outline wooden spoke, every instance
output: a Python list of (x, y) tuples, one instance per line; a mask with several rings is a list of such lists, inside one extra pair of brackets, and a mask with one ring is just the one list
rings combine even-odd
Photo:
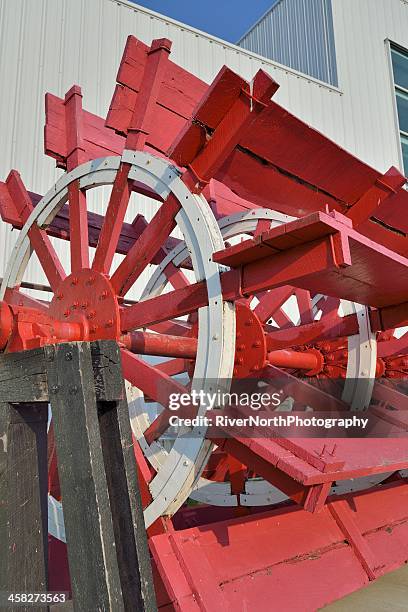
[(84, 268), (89, 268), (89, 251), (88, 218), (86, 196), (85, 192), (80, 190), (78, 180), (71, 184), (68, 189), (69, 203), (69, 220), (70, 236), (71, 272), (77, 272)]
[(298, 307), (299, 311), (300, 319), (301, 324), (311, 323), (314, 319), (312, 308), (310, 292), (306, 290), (302, 289), (296, 289), (295, 294)]
[(406, 355), (408, 352), (408, 332), (399, 338), (393, 337), (390, 339), (385, 341), (379, 342), (377, 347), (378, 353), (378, 357), (382, 358), (391, 356), (396, 355)]
[(174, 289), (180, 289), (189, 285), (190, 284), (184, 273), (179, 269), (171, 262), (165, 267), (164, 273), (168, 280), (171, 285), (172, 285)]
[[(36, 253), (44, 272), (53, 291), (55, 291), (66, 275), (57, 255), (45, 230), (41, 229), (36, 223), (33, 223), (28, 231), (28, 235), (32, 248)], [(33, 209), (33, 205), (30, 197), (18, 172), (11, 171), (6, 181), (8, 192), (23, 223), (26, 222)]]
[(255, 313), (263, 323), (266, 323), (270, 318), (274, 316), (275, 311), (279, 309), (289, 298), (294, 293), (294, 287), (287, 285), (261, 294), (259, 305), (258, 303), (254, 310)]
[(130, 169), (130, 164), (122, 163), (116, 175), (108, 205), (99, 238), (92, 267), (94, 270), (108, 274), (116, 251), (131, 193), (131, 185), (128, 176)]
[(156, 332), (161, 333), (172, 335), (185, 335), (191, 330), (191, 326), (189, 323), (182, 321), (173, 320), (169, 321), (165, 321), (149, 326), (149, 329)]
[[(121, 354), (122, 358), (122, 368), (124, 377), (133, 385), (139, 389), (148, 397), (158, 403), (166, 409), (169, 407), (171, 393), (182, 394), (187, 392), (186, 388), (166, 374), (137, 356), (122, 348)], [(171, 414), (170, 410), (164, 410), (155, 420), (149, 428), (149, 443), (158, 438), (165, 432), (169, 425), (168, 421)]]
[(206, 283), (202, 281), (177, 290), (142, 301), (126, 308), (121, 311), (121, 327), (122, 331), (129, 331), (143, 327), (149, 327), (154, 324), (180, 316), (186, 315), (208, 304), (208, 296)]
[(289, 328), (293, 326), (293, 323), (289, 316), (284, 312), (282, 308), (278, 308), (274, 313), (272, 317), (279, 327), (281, 329), (285, 329)]
[(322, 303), (319, 302), (318, 307), (322, 312), (321, 317), (331, 316), (335, 316), (338, 314), (339, 302), (338, 298), (331, 297), (327, 297), (326, 299), (321, 301)]
[(338, 319), (328, 317), (306, 325), (293, 326), (287, 329), (278, 329), (269, 331), (266, 337), (268, 350), (287, 348), (295, 346), (350, 336), (358, 334), (358, 324), (356, 314), (352, 314)]
[(159, 250), (166, 240), (175, 226), (175, 217), (181, 206), (174, 196), (170, 195), (168, 199), (162, 204), (150, 223), (146, 227), (139, 238), (132, 247), (113, 275), (111, 281), (116, 293), (123, 296), (127, 293), (137, 279)]
[(138, 356), (123, 348), (121, 352), (123, 375), (130, 383), (141, 390), (150, 398), (164, 407), (167, 408), (169, 404), (169, 397), (171, 393), (186, 393), (186, 388), (166, 374), (160, 371), (154, 366), (148, 363)]
[(53, 246), (46, 232), (34, 224), (28, 232), (28, 235), (32, 246), (40, 262), (42, 268), (54, 293), (66, 276), (65, 272)]
[(272, 385), (275, 378), (279, 389), (283, 388), (284, 393), (294, 398), (294, 400), (310, 406), (316, 411), (342, 411), (349, 410), (350, 406), (319, 388), (285, 371), (271, 365), (266, 368), (266, 374)]
[(176, 358), (174, 359), (170, 359), (155, 365), (156, 369), (165, 374), (169, 376), (180, 374), (186, 372), (187, 368), (187, 364), (186, 359)]
[(48, 307), (47, 302), (37, 300), (23, 293), (17, 288), (12, 289), (7, 287), (5, 294), (5, 300), (10, 304), (18, 305), (33, 308), (45, 313), (48, 311)]

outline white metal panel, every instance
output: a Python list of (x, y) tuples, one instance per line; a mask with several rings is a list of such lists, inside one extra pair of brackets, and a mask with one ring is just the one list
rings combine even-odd
[(344, 93), (342, 101), (345, 131), (342, 141), (345, 147), (351, 150), (377, 168), (384, 170), (391, 164), (397, 165), (402, 170), (399, 153), (399, 140), (395, 122), (394, 109), (394, 98), (389, 59), (388, 40), (396, 43), (408, 49), (408, 3), (402, 0), (333, 0), (333, 12), (339, 79), (339, 86)]
[(238, 43), (242, 47), (250, 50), (315, 77), (326, 82), (337, 85), (337, 74), (335, 48), (333, 29), (331, 0), (278, 0), (241, 38)]

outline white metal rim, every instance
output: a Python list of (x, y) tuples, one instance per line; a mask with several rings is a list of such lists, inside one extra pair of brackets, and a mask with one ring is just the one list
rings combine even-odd
[[(88, 162), (63, 175), (35, 207), (21, 231), (12, 253), (0, 291), (0, 299), (4, 298), (5, 290), (20, 285), (31, 254), (28, 232), (33, 223), (44, 229), (49, 225), (68, 198), (68, 186), (74, 181), (79, 180), (80, 189), (88, 189), (113, 183), (121, 162), (131, 164), (129, 178), (138, 181), (147, 186), (164, 199), (172, 192), (182, 206), (175, 220), (181, 230), (191, 258), (196, 281), (206, 280), (209, 299), (209, 305), (199, 310), (199, 327), (197, 357), (193, 380), (212, 380), (212, 385), (219, 380), (231, 380), (235, 348), (235, 310), (233, 304), (223, 301), (219, 273), (221, 268), (211, 260), (213, 252), (223, 248), (223, 240), (217, 223), (205, 198), (192, 194), (181, 180), (179, 171), (169, 163), (148, 153), (125, 150), (121, 157), (107, 157)], [(164, 464), (150, 484), (153, 501), (145, 510), (145, 522), (148, 527), (161, 515), (174, 513), (188, 497), (197, 477), (197, 468), (205, 465), (211, 444), (205, 440), (205, 429), (201, 429), (178, 437)], [(199, 407), (199, 414), (204, 413), (206, 407)]]

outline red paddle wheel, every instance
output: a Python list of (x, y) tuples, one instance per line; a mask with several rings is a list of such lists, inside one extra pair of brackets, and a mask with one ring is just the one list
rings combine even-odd
[[(209, 86), (169, 60), (171, 42), (156, 39), (150, 47), (129, 36), (118, 73), (117, 84), (106, 121), (82, 109), (82, 90), (74, 85), (63, 99), (46, 94), (45, 150), (65, 172), (44, 197), (29, 192), (15, 169), (0, 186), (0, 205), (3, 221), (20, 230), (2, 285), (0, 297), (0, 349), (9, 352), (66, 341), (112, 339), (121, 345), (123, 374), (128, 384), (131, 423), (151, 549), (157, 572), (159, 605), (179, 609), (271, 609), (270, 592), (279, 608), (312, 610), (361, 586), (408, 560), (408, 489), (405, 479), (408, 462), (406, 395), (408, 300), (408, 224), (402, 211), (408, 203), (404, 177), (393, 167), (382, 176), (272, 101), (279, 85), (261, 69), (250, 84), (225, 66)], [(169, 408), (172, 395), (201, 389), (207, 392), (232, 389), (237, 381), (253, 378), (276, 382), (291, 413), (365, 411), (377, 419), (369, 438), (318, 439), (271, 435), (247, 436), (235, 428), (225, 437), (198, 426), (169, 435)], [(40, 288), (22, 280), (33, 251), (48, 281), (40, 298), (30, 290)], [(49, 465), (51, 502), (61, 512), (51, 423)], [(193, 415), (205, 416), (207, 407), (199, 405)], [(198, 505), (183, 505), (189, 497)]]

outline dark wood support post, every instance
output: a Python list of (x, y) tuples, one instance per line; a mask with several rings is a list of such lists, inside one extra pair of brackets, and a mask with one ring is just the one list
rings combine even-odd
[[(100, 605), (100, 609), (156, 610), (150, 563), (133, 453), (128, 411), (121, 374), (119, 350), (114, 342), (94, 344), (94, 360), (99, 366), (96, 382), (99, 397), (108, 398), (97, 401), (96, 397), (90, 345), (86, 343), (64, 344), (46, 348), (49, 390), (59, 464), (59, 472), (68, 545), (68, 552), (74, 601), (78, 610), (88, 610)], [(117, 396), (119, 400), (108, 399)]]
[[(0, 591), (18, 593), (47, 592), (48, 521), (47, 502), (47, 428), (48, 405), (44, 403), (12, 405), (6, 402), (0, 402)], [(20, 606), (19, 610), (28, 610), (28, 607)], [(0, 607), (7, 603), (1, 600)], [(46, 606), (38, 609), (47, 610)]]
[(7, 591), (38, 592), (47, 590), (47, 489), (46, 430), (49, 399), (52, 409), (74, 606), (74, 610), (115, 610), (155, 611), (156, 606), (151, 567), (133, 450), (128, 410), (121, 370), (119, 348), (114, 341), (102, 341), (91, 344), (83, 342), (62, 344), (11, 355), (0, 355), (0, 589)]

